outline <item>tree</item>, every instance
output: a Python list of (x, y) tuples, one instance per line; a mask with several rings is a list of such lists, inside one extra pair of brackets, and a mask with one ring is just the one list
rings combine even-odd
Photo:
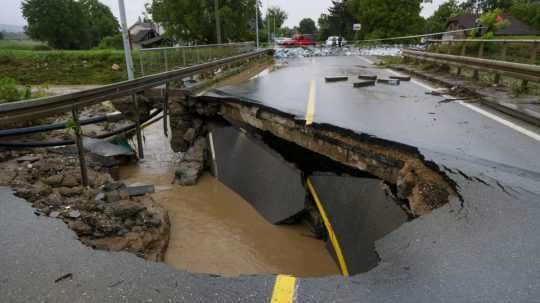
[(515, 0), (467, 0), (461, 4), (461, 8), (471, 13), (479, 14), (483, 12), (487, 12), (498, 8), (502, 9), (506, 9), (510, 8)]
[(3, 40), (4, 38), (4, 33), (2, 32), (0, 32), (0, 40)]
[[(154, 0), (152, 3), (147, 5), (147, 12), (152, 15), (154, 20), (164, 26), (166, 33), (176, 40), (183, 41), (186, 43), (214, 43), (217, 41), (216, 37), (215, 14), (215, 4), (214, 0)], [(222, 36), (224, 41), (244, 41), (254, 39), (254, 21), (256, 0), (234, 0), (225, 1), (221, 0), (219, 3), (218, 15), (219, 13), (221, 21)], [(259, 18), (260, 26), (263, 19)]]
[(514, 4), (509, 11), (512, 16), (534, 27), (538, 30), (540, 30), (540, 2), (533, 2), (526, 0), (515, 0)]
[(458, 3), (457, 0), (449, 0), (441, 5), (435, 12), (433, 15), (426, 20), (426, 28), (425, 33), (431, 33), (442, 32), (446, 30), (446, 26), (449, 19), (453, 17), (461, 15), (464, 11), (463, 10)]
[(318, 21), (320, 34), (320, 40), (326, 40), (330, 36), (342, 36), (349, 40), (354, 39), (354, 35), (353, 26), (357, 22), (356, 18), (352, 15), (350, 10), (347, 7), (347, 0), (332, 0), (332, 6), (328, 10), (328, 14), (322, 14)]
[(317, 32), (317, 27), (314, 20), (310, 18), (305, 18), (301, 20), (299, 24), (299, 31), (303, 34), (313, 34)]
[(91, 46), (96, 46), (106, 37), (118, 35), (120, 26), (117, 20), (108, 7), (97, 0), (81, 0), (80, 3), (83, 7), (83, 10), (86, 12), (88, 28), (87, 28)]
[(24, 0), (22, 4), (22, 9), (23, 15), (27, 22), (26, 32), (28, 36), (36, 40), (47, 42), (52, 48), (67, 49), (87, 49), (98, 45), (102, 38), (108, 35), (118, 33), (118, 23), (108, 8), (96, 0), (85, 0), (81, 1), (67, 0)]
[(425, 20), (420, 16), (422, 0), (348, 0), (347, 5), (353, 15), (362, 25), (362, 30), (359, 35), (364, 38), (379, 38), (394, 37), (421, 33), (423, 31)]
[(277, 6), (269, 7), (264, 23), (266, 26), (270, 20), (270, 26), (273, 30), (274, 26), (277, 30), (281, 28), (287, 19), (288, 18), (288, 14), (284, 10)]
[(480, 17), (480, 21), (481, 25), (487, 29), (483, 37), (488, 39), (493, 37), (497, 31), (501, 30), (511, 25), (508, 20), (500, 20), (499, 18), (503, 11), (499, 8), (491, 11), (484, 14)]

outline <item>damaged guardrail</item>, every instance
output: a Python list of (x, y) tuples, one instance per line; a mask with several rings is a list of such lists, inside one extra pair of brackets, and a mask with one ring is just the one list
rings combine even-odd
[(404, 57), (416, 60), (431, 62), (438, 64), (449, 65), (458, 67), (458, 75), (461, 75), (461, 68), (469, 68), (474, 70), (473, 78), (477, 80), (479, 77), (479, 71), (490, 72), (494, 73), (496, 75), (494, 81), (497, 85), (500, 81), (500, 77), (505, 76), (517, 79), (522, 80), (522, 87), (526, 88), (529, 81), (533, 82), (540, 83), (540, 66), (536, 65), (510, 62), (505, 61), (485, 59), (428, 52), (408, 49), (402, 51)]

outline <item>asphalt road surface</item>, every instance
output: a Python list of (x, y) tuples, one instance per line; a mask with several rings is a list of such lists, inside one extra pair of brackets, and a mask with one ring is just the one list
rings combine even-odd
[[(7, 302), (231, 302), (270, 302), (276, 294), (273, 283), (279, 282), (278, 296), (285, 302), (533, 302), (540, 297), (540, 168), (540, 142), (535, 130), (473, 104), (438, 103), (445, 98), (426, 95), (427, 86), (413, 82), (404, 82), (399, 86), (378, 85), (370, 88), (352, 88), (352, 82), (325, 83), (324, 76), (370, 74), (390, 76), (390, 71), (373, 68), (365, 59), (356, 57), (327, 57), (289, 60), (288, 66), (238, 86), (221, 88), (221, 93), (250, 102), (260, 103), (296, 114), (302, 120), (312, 115), (313, 123), (329, 123), (359, 132), (417, 147), (425, 157), (441, 167), (458, 185), (463, 201), (456, 199), (430, 214), (405, 224), (376, 243), (381, 264), (369, 272), (349, 278), (333, 277), (314, 279), (296, 279), (269, 277), (222, 278), (178, 272), (162, 264), (147, 262), (129, 254), (94, 251), (83, 246), (62, 222), (35, 216), (29, 206), (11, 195), (8, 189), (0, 189), (0, 300)], [(73, 273), (73, 278), (54, 283), (55, 279), (67, 273)]]

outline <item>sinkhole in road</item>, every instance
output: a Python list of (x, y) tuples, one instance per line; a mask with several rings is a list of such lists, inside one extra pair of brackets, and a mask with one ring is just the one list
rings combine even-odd
[[(192, 272), (228, 276), (270, 274), (288, 274), (300, 277), (316, 277), (342, 275), (344, 262), (349, 274), (365, 272), (376, 266), (379, 260), (374, 245), (376, 240), (408, 220), (407, 214), (400, 207), (401, 200), (395, 198), (389, 185), (368, 173), (352, 168), (265, 132), (246, 132), (228, 125), (210, 131), (208, 138), (213, 145), (215, 156), (211, 168), (212, 174), (205, 174), (194, 187), (171, 185), (170, 176), (174, 174), (176, 162), (167, 139), (162, 134), (162, 126), (157, 124), (145, 129), (146, 159), (137, 165), (121, 168), (121, 178), (129, 181), (156, 184), (156, 193), (151, 197), (168, 210), (171, 224), (170, 242), (164, 262), (177, 269)], [(321, 215), (321, 206), (337, 238), (340, 251), (336, 252), (336, 243), (329, 242), (329, 231)], [(283, 201), (287, 206), (272, 203), (268, 209), (261, 209), (257, 202)], [(292, 215), (287, 214), (291, 205), (295, 207)], [(283, 213), (272, 211), (276, 205)], [(309, 191), (308, 179), (315, 191)], [(226, 168), (223, 164), (229, 164), (232, 169)]]
[(366, 272), (378, 265), (379, 259), (374, 243), (411, 218), (406, 211), (406, 201), (397, 199), (391, 185), (368, 173), (345, 165), (264, 131), (238, 125), (217, 127), (210, 132), (210, 139), (212, 146), (212, 173), (224, 184), (249, 202), (267, 222), (279, 226), (307, 225), (312, 236), (322, 242), (343, 274), (348, 275)]

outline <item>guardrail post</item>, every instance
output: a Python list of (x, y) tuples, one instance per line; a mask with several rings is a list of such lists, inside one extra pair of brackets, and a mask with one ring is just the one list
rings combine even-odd
[(504, 62), (506, 60), (507, 52), (508, 44), (505, 42), (503, 42), (502, 52), (501, 57)]
[[(463, 44), (461, 50), (461, 56), (465, 56), (466, 54), (467, 47), (466, 42), (463, 42)], [(460, 65), (457, 70), (457, 75), (460, 76), (461, 76), (462, 71), (462, 67)]]
[(163, 50), (164, 58), (165, 71), (168, 71), (169, 70), (168, 65), (168, 63), (167, 50)]
[(201, 49), (197, 48), (196, 47), (197, 62), (197, 64), (200, 64), (200, 54), (199, 50)]
[(524, 90), (524, 92), (528, 90), (528, 80), (522, 80), (521, 83), (521, 88), (523, 92)]
[(185, 48), (182, 49), (183, 63), (183, 67), (186, 67), (187, 65), (186, 57), (186, 53)]
[(536, 61), (538, 49), (538, 42), (534, 42), (534, 43), (531, 47), (530, 64), (536, 64)]
[(141, 122), (140, 115), (138, 99), (136, 94), (132, 94), (132, 101), (134, 102), (136, 118), (136, 130), (137, 142), (139, 159), (144, 159), (144, 154), (142, 136)]
[(481, 58), (483, 57), (484, 53), (485, 42), (481, 42), (479, 48), (478, 53), (478, 57)]
[(144, 76), (145, 74), (144, 69), (143, 56), (144, 52), (143, 51), (139, 51), (140, 66), (141, 72), (141, 76)]
[(165, 137), (168, 137), (168, 112), (169, 100), (168, 102), (169, 96), (169, 82), (167, 81), (165, 85), (164, 97), (163, 108), (163, 121), (164, 133)]
[(84, 187), (87, 187), (89, 184), (88, 177), (88, 173), (86, 161), (84, 154), (84, 148), (82, 138), (82, 131), (79, 120), (79, 111), (78, 106), (74, 106), (72, 109), (73, 120), (75, 124), (75, 140), (77, 148), (80, 165), (81, 173), (81, 182)]

